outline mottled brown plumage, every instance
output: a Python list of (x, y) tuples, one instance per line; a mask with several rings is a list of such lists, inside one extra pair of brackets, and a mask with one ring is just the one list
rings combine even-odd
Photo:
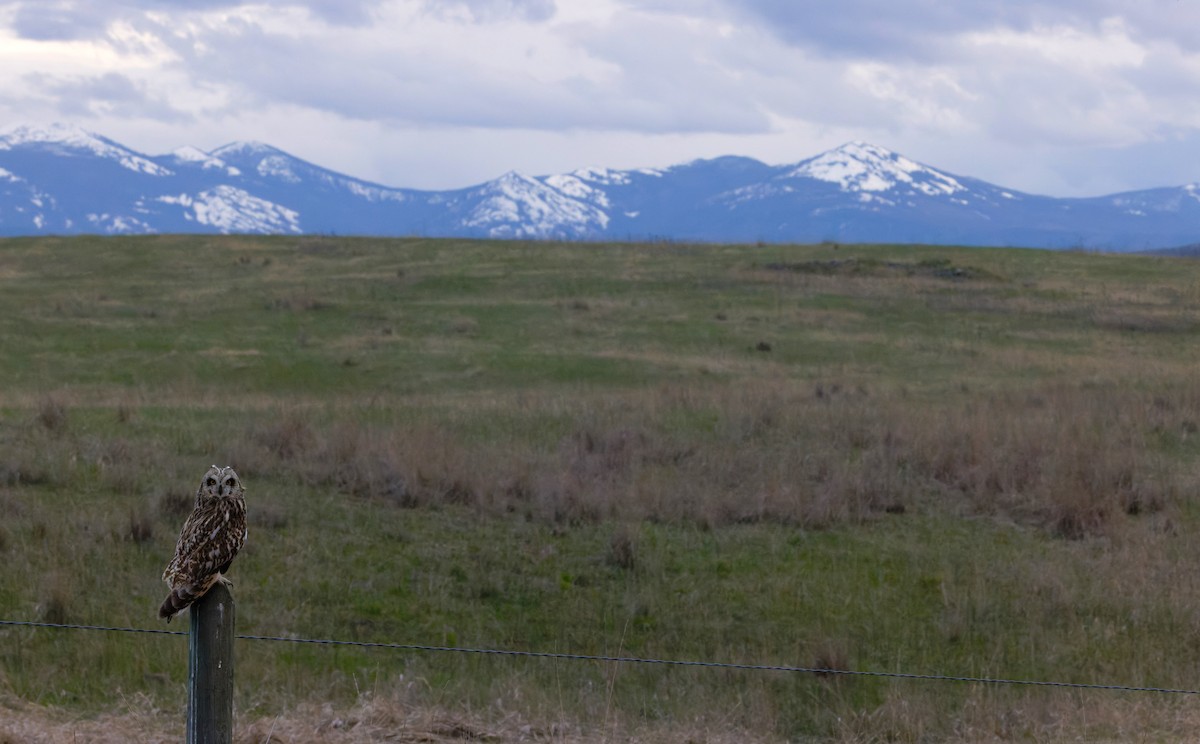
[(203, 478), (196, 495), (194, 510), (183, 525), (174, 556), (165, 569), (162, 577), (171, 590), (159, 611), (159, 616), (169, 622), (176, 615), (206, 593), (218, 581), (227, 581), (223, 576), (247, 538), (246, 512), (244, 490), (236, 473), (230, 468), (213, 465)]

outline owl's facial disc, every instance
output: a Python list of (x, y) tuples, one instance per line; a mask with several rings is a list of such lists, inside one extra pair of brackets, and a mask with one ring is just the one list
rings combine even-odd
[(221, 480), (218, 490), (219, 495), (226, 496), (230, 496), (234, 495), (239, 484), (238, 478), (231, 468), (226, 467), (222, 472), (220, 476)]
[(201, 486), (202, 490), (210, 494), (218, 494), (218, 488), (221, 476), (221, 470), (214, 466), (209, 469), (204, 478)]

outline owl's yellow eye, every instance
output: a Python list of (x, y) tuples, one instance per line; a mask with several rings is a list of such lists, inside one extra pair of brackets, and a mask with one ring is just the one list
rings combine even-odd
[(226, 481), (225, 485), (230, 486), (230, 487), (234, 486), (236, 482), (233, 478), (230, 478)]
[(210, 477), (206, 481), (206, 485), (209, 486), (214, 486), (216, 485), (216, 481), (215, 479)]

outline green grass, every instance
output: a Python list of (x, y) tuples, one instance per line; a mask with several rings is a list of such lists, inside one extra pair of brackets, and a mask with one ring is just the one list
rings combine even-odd
[[(706, 246), (164, 236), (0, 241), (0, 527), (0, 618), (150, 627), (165, 590), (159, 579), (198, 478), (210, 462), (235, 465), (248, 487), (251, 539), (233, 567), (240, 632), (250, 634), (1191, 688), (1200, 647), (1190, 641), (1200, 560), (1194, 467), (1200, 427), (1200, 266), (1185, 260), (1028, 251), (886, 246)], [(1120, 738), (1130, 730), (1177, 734), (1181, 719), (1172, 699), (1137, 705), (1099, 693), (983, 688), (972, 685), (241, 642), (238, 648), (238, 706), (245, 716), (275, 714), (308, 700), (353, 701), (365, 692), (501, 718), (513, 709), (535, 719), (713, 725), (764, 736), (916, 741), (945, 738)], [(186, 640), (172, 637), (0, 628), (0, 690), (19, 699), (91, 713), (141, 693), (169, 712), (182, 704)]]

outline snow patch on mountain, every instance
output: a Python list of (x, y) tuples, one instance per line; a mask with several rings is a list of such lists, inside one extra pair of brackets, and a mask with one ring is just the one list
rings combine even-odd
[(294, 171), (288, 158), (278, 155), (272, 155), (263, 158), (258, 164), (256, 169), (259, 174), (265, 177), (274, 177), (288, 183), (299, 183), (303, 181)]
[(235, 141), (212, 150), (208, 155), (224, 160), (228, 160), (234, 157), (252, 157), (257, 155), (280, 154), (279, 150), (269, 145), (255, 141)]
[(403, 190), (390, 188), (366, 182), (321, 168), (294, 157), (269, 145), (253, 141), (249, 142), (235, 142), (216, 149), (206, 155), (225, 162), (234, 161), (254, 170), (258, 175), (291, 185), (308, 184), (323, 184), (371, 202), (405, 202), (410, 198)]
[(604, 230), (610, 220), (608, 214), (601, 209), (572, 197), (542, 182), (515, 172), (511, 172), (485, 185), (477, 192), (482, 199), (461, 222), (464, 227), (485, 229), (490, 237), (580, 237)]
[(35, 144), (45, 145), (54, 148), (81, 150), (99, 157), (116, 161), (122, 166), (133, 171), (155, 176), (171, 176), (174, 172), (104, 138), (74, 126), (56, 124), (46, 128), (24, 125), (9, 128), (0, 132), (0, 150), (9, 150), (17, 147)]
[[(869, 193), (860, 193), (857, 200), (861, 203), (868, 204), (875, 203), (890, 206), (896, 206), (896, 202), (887, 198)], [(910, 201), (909, 206), (913, 206)]]
[(408, 199), (402, 191), (397, 191), (393, 188), (385, 188), (377, 186), (369, 186), (360, 181), (352, 179), (335, 179), (330, 176), (327, 180), (336, 186), (340, 186), (356, 196), (364, 198), (369, 202), (403, 202)]
[(632, 182), (627, 172), (612, 170), (607, 168), (591, 166), (578, 169), (568, 174), (582, 180), (605, 185), (626, 185)]
[(946, 195), (968, 190), (952, 177), (917, 163), (887, 149), (861, 142), (852, 142), (802, 162), (784, 177), (807, 177), (837, 184), (843, 191), (872, 192), (887, 191), (902, 185), (928, 195)]
[(220, 168), (225, 167), (225, 163), (218, 158), (216, 158), (191, 145), (179, 147), (171, 151), (171, 155), (178, 161), (198, 164), (205, 168)]
[(157, 232), (151, 225), (137, 218), (125, 215), (111, 215), (107, 213), (98, 214), (94, 213), (87, 213), (86, 218), (95, 228), (109, 234), (151, 234)]
[(222, 160), (193, 146), (185, 146), (174, 149), (171, 154), (178, 162), (197, 165), (204, 169), (224, 169), (231, 176), (238, 176), (242, 172), (237, 168), (229, 165)]
[(542, 179), (545, 184), (570, 197), (576, 199), (585, 200), (605, 209), (611, 206), (606, 193), (602, 190), (590, 185), (577, 175), (572, 174), (551, 175)]
[(182, 206), (188, 210), (184, 217), (200, 224), (215, 227), (223, 233), (241, 232), (248, 233), (301, 233), (299, 213), (231, 186), (222, 185), (195, 195), (159, 196), (157, 202)]
[(731, 191), (718, 195), (714, 201), (727, 206), (735, 207), (742, 203), (758, 201), (794, 192), (794, 188), (789, 185), (777, 183), (761, 183), (737, 188)]
[(400, 202), (407, 201), (408, 197), (403, 191), (374, 185), (317, 168), (312, 168), (312, 174), (319, 180), (337, 189), (341, 189), (370, 202), (383, 202), (387, 201)]
[(654, 169), (641, 169), (630, 171), (624, 171), (594, 166), (589, 166), (563, 174), (541, 177), (539, 180), (569, 197), (588, 202), (603, 210), (608, 210), (612, 206), (608, 193), (603, 187), (610, 186), (623, 186), (632, 184), (634, 174), (662, 178), (664, 172)]

